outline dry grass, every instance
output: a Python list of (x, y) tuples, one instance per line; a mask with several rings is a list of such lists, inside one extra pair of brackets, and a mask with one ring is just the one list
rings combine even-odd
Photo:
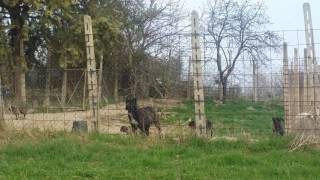
[(291, 153), (292, 152), (297, 151), (303, 148), (303, 147), (310, 146), (319, 146), (320, 144), (320, 138), (314, 135), (308, 135), (303, 133), (299, 135), (298, 135), (294, 138), (290, 144), (289, 148)]

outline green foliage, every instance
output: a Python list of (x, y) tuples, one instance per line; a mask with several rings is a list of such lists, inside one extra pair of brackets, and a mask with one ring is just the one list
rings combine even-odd
[[(36, 57), (39, 53), (45, 52), (49, 50), (53, 52), (53, 56), (59, 61), (54, 64), (60, 64), (63, 68), (66, 64), (74, 67), (78, 67), (85, 62), (85, 48), (83, 19), (83, 15), (88, 14), (93, 17), (93, 25), (98, 54), (106, 49), (106, 53), (110, 53), (109, 49), (118, 41), (120, 34), (120, 30), (121, 22), (117, 19), (121, 17), (121, 13), (117, 7), (119, 7), (119, 1), (82, 1), (82, 4), (71, 4), (72, 0), (58, 0), (34, 1), (26, 0), (22, 1), (18, 1), (4, 1), (0, 4), (0, 8), (4, 8), (11, 20), (11, 25), (7, 26), (7, 30), (13, 27), (19, 28), (19, 32), (23, 32), (25, 39), (30, 40), (27, 44), (28, 54), (27, 62), (34, 64), (40, 63), (44, 60)], [(21, 11), (20, 15), (14, 15), (15, 11)], [(25, 6), (28, 8), (21, 8)]]
[[(43, 1), (37, 0), (5, 0), (0, 2), (0, 7), (2, 10), (2, 15), (4, 15), (11, 20), (5, 23), (1, 19), (1, 23), (6, 25), (6, 29), (9, 33), (10, 44), (12, 51), (14, 57), (20, 55), (20, 40), (29, 41), (28, 46), (24, 49), (27, 49), (27, 64), (35, 64), (35, 61), (41, 61), (44, 59), (36, 59), (35, 55), (40, 52), (36, 52), (43, 44), (38, 42), (42, 40), (47, 40), (47, 34), (50, 28), (52, 28), (52, 24), (57, 23), (61, 18), (55, 15), (59, 12), (65, 12), (66, 8), (70, 6), (71, 0), (59, 0), (61, 1), (53, 0), (47, 0)], [(23, 60), (20, 64), (16, 64), (16, 66), (24, 66)]]
[[(13, 64), (18, 67), (36, 68), (42, 70), (50, 67), (55, 69), (66, 68), (84, 68), (86, 64), (86, 55), (83, 16), (89, 14), (92, 18), (95, 50), (96, 58), (98, 63), (103, 54), (105, 69), (109, 70), (104, 72), (108, 83), (107, 87), (114, 92), (114, 79), (122, 80), (126, 76), (131, 75), (137, 77), (150, 78), (149, 81), (155, 81), (160, 75), (154, 74), (150, 75), (150, 72), (146, 70), (148, 62), (156, 56), (154, 52), (165, 54), (170, 50), (172, 58), (177, 57), (177, 52), (172, 52), (174, 43), (163, 40), (171, 35), (168, 29), (174, 29), (176, 33), (180, 31), (176, 28), (180, 21), (180, 5), (177, 0), (165, 2), (160, 0), (150, 1), (93, 0), (11, 0), (4, 0), (0, 2), (1, 15), (5, 15), (10, 21), (1, 20), (0, 24), (5, 26), (5, 31), (10, 33), (5, 34), (9, 51), (13, 56), (8, 64)], [(119, 89), (130, 89), (131, 84), (127, 82), (119, 82)], [(22, 40), (24, 43), (25, 57), (20, 56), (20, 47)], [(16, 58), (23, 58), (22, 63), (16, 63)], [(137, 69), (136, 74), (132, 75), (132, 69)], [(163, 82), (172, 77), (164, 77)], [(165, 63), (165, 58), (158, 58)], [(140, 87), (146, 85), (137, 83)], [(168, 87), (172, 84), (167, 83)], [(173, 74), (177, 77), (180, 75)], [(148, 88), (142, 87), (143, 90)], [(0, 54), (3, 54), (1, 49)]]

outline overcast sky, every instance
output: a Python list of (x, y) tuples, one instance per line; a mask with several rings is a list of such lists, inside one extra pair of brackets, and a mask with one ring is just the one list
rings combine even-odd
[[(302, 29), (304, 28), (303, 7), (303, 3), (308, 2), (311, 4), (311, 8), (313, 19), (314, 29), (320, 29), (320, 0), (259, 0), (264, 1), (268, 9), (268, 13), (273, 23), (272, 29), (277, 30), (291, 30)], [(208, 0), (183, 0), (188, 11), (195, 10), (201, 11), (207, 1)]]
[[(270, 30), (280, 31), (279, 33), (285, 42), (289, 43), (289, 57), (293, 58), (293, 49), (294, 47), (299, 49), (299, 56), (303, 59), (303, 48), (305, 48), (305, 35), (304, 31), (294, 31), (297, 30), (304, 30), (304, 26), (303, 5), (306, 2), (310, 3), (311, 7), (313, 21), (313, 25), (315, 37), (316, 48), (317, 54), (319, 57), (320, 45), (320, 0), (251, 0), (254, 1), (263, 1), (267, 7), (268, 11), (267, 10), (268, 15), (271, 19), (272, 25), (270, 26)], [(282, 70), (282, 52), (278, 53), (270, 53), (270, 58), (273, 59), (266, 67), (265, 72), (270, 72), (277, 73)], [(184, 3), (187, 11), (197, 10), (201, 15), (207, 0), (182, 0)], [(249, 67), (242, 69), (251, 69)], [(246, 86), (244, 82), (242, 86)], [(277, 74), (274, 75), (277, 76)]]

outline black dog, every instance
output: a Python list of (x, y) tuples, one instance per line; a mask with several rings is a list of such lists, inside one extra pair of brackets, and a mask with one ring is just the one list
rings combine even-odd
[(135, 98), (131, 98), (133, 99), (126, 99), (126, 109), (128, 112), (128, 116), (130, 124), (131, 124), (132, 130), (134, 132), (139, 128), (144, 134), (148, 136), (149, 134), (149, 129), (152, 124), (154, 124), (157, 128), (160, 134), (161, 132), (160, 121), (157, 115), (155, 110), (151, 107), (148, 107), (138, 108), (137, 103), (137, 99)]
[[(212, 138), (213, 134), (213, 125), (211, 121), (207, 120), (206, 123), (206, 132), (208, 135), (209, 131)], [(189, 127), (194, 130), (196, 129), (196, 126), (195, 121), (190, 121), (188, 124)]]
[(273, 124), (273, 134), (279, 135), (282, 136), (284, 135), (284, 122), (283, 118), (278, 117), (274, 117), (272, 118)]

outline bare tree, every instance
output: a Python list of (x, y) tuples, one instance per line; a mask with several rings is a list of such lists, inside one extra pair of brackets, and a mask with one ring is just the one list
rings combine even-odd
[[(175, 36), (183, 29), (178, 27), (178, 26), (183, 18), (183, 14), (181, 12), (181, 6), (179, 0), (127, 0), (125, 4), (128, 19), (124, 29), (124, 36), (126, 40), (128, 59), (128, 66), (130, 73), (130, 83), (131, 93), (136, 94), (137, 86), (136, 78), (142, 75), (138, 75), (135, 73), (139, 72), (135, 67), (141, 66), (141, 63), (146, 64), (150, 63), (150, 57), (154, 57), (163, 56), (164, 53), (171, 54), (176, 39)], [(149, 75), (150, 69), (141, 72), (147, 73), (146, 77), (151, 78)], [(144, 82), (151, 82), (150, 79)]]
[(278, 38), (276, 34), (267, 30), (267, 27), (270, 23), (269, 18), (266, 14), (265, 6), (261, 3), (254, 3), (249, 0), (241, 1), (241, 2), (234, 0), (214, 0), (212, 1), (208, 1), (208, 15), (206, 20), (208, 21), (208, 33), (209, 33), (214, 45), (214, 59), (216, 63), (219, 75), (220, 87), (220, 101), (224, 102), (227, 95), (227, 90), (228, 80), (237, 65), (237, 63), (241, 57), (246, 57), (254, 60), (255, 61), (264, 61), (268, 59), (268, 57), (265, 53), (265, 48), (277, 43)]

